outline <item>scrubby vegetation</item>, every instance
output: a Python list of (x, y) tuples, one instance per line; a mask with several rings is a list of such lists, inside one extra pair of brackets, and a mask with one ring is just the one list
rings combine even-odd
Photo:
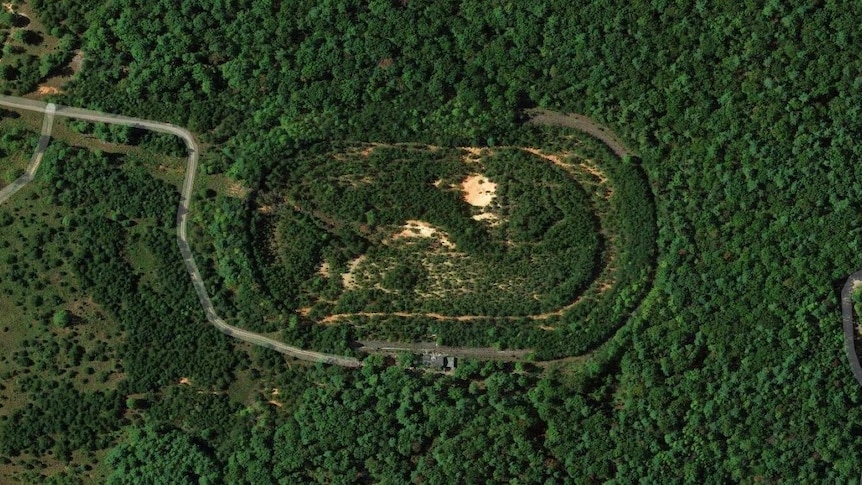
[(0, 113), (0, 128), (2, 132), (0, 136), (0, 188), (10, 183), (23, 174), (38, 140), (38, 134), (24, 125), (18, 123)]

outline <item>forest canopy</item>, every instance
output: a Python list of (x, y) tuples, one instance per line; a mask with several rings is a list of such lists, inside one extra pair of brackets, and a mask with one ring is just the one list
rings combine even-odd
[[(397, 366), (367, 365), (360, 371), (290, 368), (266, 351), (242, 351), (191, 323), (202, 319), (192, 292), (164, 294), (165, 306), (148, 291), (144, 317), (114, 303), (132, 296), (130, 282), (78, 267), (83, 279), (131, 326), (143, 320), (164, 322), (181, 332), (182, 352), (165, 331), (137, 332), (140, 352), (124, 353), (135, 393), (150, 393), (141, 420), (107, 463), (127, 476), (176, 470), (227, 481), (446, 481), (489, 480), (535, 482), (844, 482), (857, 479), (862, 455), (860, 391), (844, 361), (837, 291), (846, 276), (860, 267), (862, 149), (853, 135), (862, 131), (859, 46), (862, 4), (855, 2), (739, 2), (593, 1), (573, 8), (570, 1), (428, 2), (154, 0), (150, 2), (33, 1), (42, 21), (58, 35), (72, 35), (84, 54), (84, 68), (58, 99), (64, 103), (171, 122), (190, 128), (209, 144), (202, 171), (241, 181), (249, 189), (247, 198), (213, 197), (197, 206), (222, 226), (197, 232), (200, 247), (253, 248), (258, 195), (279, 190), (295, 161), (330, 152), (334, 143), (424, 143), (443, 147), (512, 145), (522, 136), (527, 107), (582, 113), (611, 128), (640, 156), (635, 161), (645, 175), (620, 178), (653, 194), (655, 218), (633, 218), (634, 228), (656, 234), (626, 245), (649, 244), (616, 262), (633, 284), (607, 309), (627, 316), (607, 329), (596, 352), (565, 362), (559, 374), (521, 366), (470, 363), (456, 376), (419, 374)], [(129, 229), (108, 217), (90, 217), (81, 240), (99, 247), (92, 256), (108, 267), (124, 268), (119, 257)], [(189, 289), (170, 236), (154, 231), (145, 242), (164, 258), (165, 281)], [(134, 455), (154, 456), (161, 450), (182, 450), (189, 460), (161, 470), (147, 469)], [(254, 292), (254, 253), (232, 287), (215, 289), (239, 300)], [(39, 64), (22, 52), (16, 75), (33, 85)], [(347, 330), (305, 336), (319, 346), (345, 340)], [(49, 190), (59, 202), (91, 198), (92, 193), (68, 194), (71, 185)], [(134, 200), (129, 213), (162, 215), (145, 200)], [(193, 369), (202, 388), (175, 384), (186, 368)], [(250, 381), (283, 389), (280, 398), (269, 388), (242, 394)], [(654, 247), (654, 274), (637, 264)], [(292, 235), (306, 237), (308, 220), (298, 216)], [(114, 395), (93, 395), (90, 399), (111, 410)], [(152, 359), (171, 365), (168, 376), (147, 365)], [(210, 275), (242, 259), (210, 263)], [(153, 202), (173, 197), (156, 183)], [(423, 275), (400, 270), (403, 279), (421, 284)], [(576, 347), (594, 336), (575, 334), (568, 344)], [(143, 180), (127, 174), (114, 176), (119, 183)]]

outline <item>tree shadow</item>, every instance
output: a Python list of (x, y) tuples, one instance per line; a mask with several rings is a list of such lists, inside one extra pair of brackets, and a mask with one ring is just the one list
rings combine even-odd
[(11, 26), (17, 28), (23, 28), (29, 26), (31, 22), (29, 18), (23, 15), (17, 13), (12, 15)]
[(0, 108), (0, 119), (18, 119), (21, 117), (20, 113), (13, 111)]

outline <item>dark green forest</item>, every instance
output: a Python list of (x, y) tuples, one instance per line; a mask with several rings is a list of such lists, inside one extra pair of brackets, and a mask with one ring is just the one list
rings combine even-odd
[[(122, 392), (142, 396), (132, 421), (114, 421), (110, 433), (98, 427), (117, 408), (117, 397), (104, 390), (77, 405), (95, 419), (76, 429), (69, 446), (96, 446), (89, 434), (111, 435), (113, 449), (102, 462), (111, 483), (251, 483), (502, 482), (529, 483), (827, 483), (856, 481), (862, 468), (860, 392), (843, 355), (838, 292), (845, 276), (859, 268), (862, 193), (859, 144), (862, 68), (859, 2), (742, 2), (592, 1), (574, 7), (571, 2), (213, 1), (32, 1), (42, 20), (58, 35), (71, 35), (84, 52), (84, 67), (58, 102), (186, 125), (208, 144), (204, 171), (237, 178), (251, 189), (246, 199), (203, 198), (197, 210), (222, 210), (225, 239), (196, 245), (240, 248), (255, 243), (252, 221), (262, 195), (279, 190), (294, 163), (344, 142), (423, 143), (446, 147), (518, 145), (530, 107), (582, 113), (612, 128), (636, 153), (637, 170), (617, 182), (649, 187), (656, 219), (632, 219), (655, 237), (627, 242), (632, 254), (618, 262), (632, 289), (610, 306), (625, 317), (610, 324), (593, 354), (554, 365), (464, 363), (454, 375), (424, 374), (389, 363), (369, 362), (361, 371), (299, 366), (263, 350), (246, 351), (207, 327), (179, 259), (170, 229), (176, 193), (134, 174), (114, 174), (113, 187), (149, 187), (146, 198), (110, 201), (75, 229), (91, 254), (71, 254), (74, 270), (128, 333), (120, 358), (129, 375)], [(158, 256), (161, 279), (138, 291), (121, 255), (136, 221), (144, 217), (151, 228), (139, 237)], [(55, 168), (44, 195), (59, 205), (99, 197), (72, 171)], [(241, 377), (282, 390), (285, 400), (269, 405), (269, 392), (242, 399), (234, 392)], [(54, 445), (10, 438), (17, 427), (3, 424), (3, 450), (40, 453)], [(49, 429), (47, 404), (32, 404), (30, 414), (7, 418), (30, 429)], [(345, 341), (347, 330), (308, 330), (309, 346)], [(232, 282), (240, 299), (256, 279), (253, 260)], [(170, 384), (192, 373), (207, 392)], [(66, 152), (81, 165), (105, 166), (100, 157)], [(45, 396), (46, 403), (74, 395), (60, 384)], [(655, 247), (654, 274), (638, 264)], [(570, 350), (591, 339), (573, 334)], [(54, 479), (71, 483), (75, 470)]]

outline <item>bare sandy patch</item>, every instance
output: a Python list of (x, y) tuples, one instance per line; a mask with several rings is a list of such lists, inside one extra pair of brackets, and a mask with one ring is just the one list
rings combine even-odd
[(191, 385), (191, 381), (190, 381), (189, 377), (183, 377), (179, 380), (179, 384), (182, 385)]
[(403, 230), (393, 235), (392, 240), (407, 238), (420, 238), (439, 239), (442, 245), (448, 248), (454, 248), (455, 246), (444, 232), (423, 221), (413, 220), (408, 220), (403, 227)]
[(493, 225), (499, 222), (499, 218), (495, 214), (488, 212), (482, 212), (484, 213), (477, 214), (472, 216), (472, 219), (479, 221), (486, 221), (490, 224)]
[(37, 94), (42, 95), (46, 95), (59, 94), (60, 90), (56, 87), (42, 85), (44, 86), (39, 86), (37, 89)]
[(471, 205), (482, 208), (486, 207), (492, 202), (496, 195), (497, 184), (490, 181), (484, 175), (476, 174), (468, 177), (460, 184), (465, 195), (464, 200)]
[(3, 3), (2, 5), (5, 10), (11, 13), (14, 13), (14, 11), (12, 3)]
[(273, 212), (275, 208), (271, 205), (263, 205), (258, 208), (258, 212), (264, 214), (269, 214)]
[(366, 259), (366, 255), (362, 255), (357, 258), (351, 261), (348, 265), (348, 272), (341, 274), (342, 284), (345, 289), (355, 289), (357, 286), (355, 273), (360, 264)]
[(331, 268), (329, 264), (329, 263), (324, 261), (318, 268), (317, 270), (317, 274), (318, 274), (325, 278), (330, 278), (331, 276)]

